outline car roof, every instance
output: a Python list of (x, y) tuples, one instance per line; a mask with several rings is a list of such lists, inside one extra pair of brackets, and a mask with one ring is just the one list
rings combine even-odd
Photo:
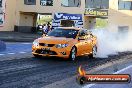
[(81, 28), (73, 27), (57, 27), (59, 28), (66, 29), (66, 30), (70, 29), (81, 30)]

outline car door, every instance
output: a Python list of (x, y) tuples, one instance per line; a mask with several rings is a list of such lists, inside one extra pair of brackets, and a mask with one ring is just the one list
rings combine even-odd
[(82, 46), (83, 52), (82, 50), (83, 54), (85, 54), (90, 53), (92, 48), (91, 49), (92, 45), (91, 47), (92, 43), (90, 42), (92, 42), (91, 39), (91, 37), (86, 35), (85, 34), (84, 39), (82, 42)]
[(78, 43), (76, 45), (78, 48), (77, 55), (80, 55), (78, 56), (85, 54), (85, 40), (78, 40)]
[(77, 43), (78, 49), (78, 55), (84, 55), (87, 51), (87, 45), (86, 36), (84, 35), (80, 36), (77, 37), (81, 39), (78, 39), (78, 45)]
[(88, 49), (89, 42), (87, 40), (87, 31), (85, 30), (81, 30), (79, 33), (78, 39), (79, 37), (78, 43), (78, 47), (79, 45), (78, 50), (79, 54), (81, 54), (82, 55), (87, 53)]
[(92, 52), (92, 37), (90, 35), (86, 35), (85, 38), (85, 45), (84, 43), (85, 50), (85, 54), (88, 54)]

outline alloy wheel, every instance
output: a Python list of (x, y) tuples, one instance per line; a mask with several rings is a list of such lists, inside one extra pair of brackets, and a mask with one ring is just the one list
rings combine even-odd
[(74, 46), (71, 51), (71, 60), (74, 61), (76, 57), (76, 50)]

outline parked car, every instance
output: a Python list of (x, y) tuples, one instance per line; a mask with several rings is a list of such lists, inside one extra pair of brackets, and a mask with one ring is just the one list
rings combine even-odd
[(58, 28), (57, 28), (53, 30), (46, 35), (42, 37), (35, 40), (34, 41), (32, 47), (32, 53), (35, 57), (46, 56), (51, 57), (56, 56), (54, 57), (59, 57), (72, 60), (74, 61), (75, 60), (77, 56), (88, 55), (89, 55), (90, 58), (94, 58), (96, 56), (97, 50), (97, 37), (92, 34), (91, 32), (86, 29), (82, 29), (71, 27), (60, 27)]

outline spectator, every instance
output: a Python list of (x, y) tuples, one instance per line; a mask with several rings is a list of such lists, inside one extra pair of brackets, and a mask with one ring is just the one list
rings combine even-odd
[(44, 23), (42, 30), (42, 34), (47, 34), (45, 32), (47, 28), (47, 27)]
[(48, 32), (51, 31), (51, 25), (48, 21), (47, 28), (48, 26)]
[(52, 31), (52, 28), (53, 30), (51, 23), (50, 25), (50, 31)]

